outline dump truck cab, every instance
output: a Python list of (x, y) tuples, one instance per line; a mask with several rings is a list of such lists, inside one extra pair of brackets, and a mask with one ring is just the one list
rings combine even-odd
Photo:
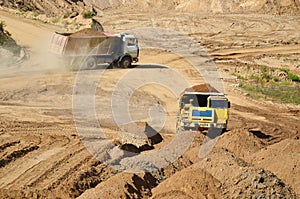
[(124, 38), (124, 51), (123, 56), (129, 56), (132, 60), (134, 62), (138, 62), (139, 52), (138, 39), (134, 36), (127, 33), (123, 33), (125, 34), (122, 34), (122, 38)]
[(226, 97), (223, 93), (196, 92), (185, 92), (179, 101), (180, 111), (179, 109), (177, 124), (177, 132), (188, 130), (201, 130), (199, 131), (206, 130), (212, 128), (218, 128), (224, 130), (227, 128), (227, 123), (228, 123), (230, 103)]

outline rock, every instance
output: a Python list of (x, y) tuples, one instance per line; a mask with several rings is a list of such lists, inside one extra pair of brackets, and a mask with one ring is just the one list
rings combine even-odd
[(69, 17), (69, 18), (73, 19), (71, 18), (74, 18), (79, 15), (79, 13), (75, 11), (71, 13)]
[(95, 30), (100, 32), (104, 32), (104, 29), (100, 22), (92, 18), (92, 21), (91, 28)]
[(150, 149), (156, 144), (161, 142), (163, 138), (162, 139), (161, 135), (145, 122), (135, 122), (124, 125), (121, 126), (122, 132), (119, 133), (118, 138), (114, 141), (117, 143), (125, 150), (131, 151), (133, 152), (137, 152)]
[(76, 3), (79, 7), (84, 8), (85, 6), (84, 2), (76, 2)]

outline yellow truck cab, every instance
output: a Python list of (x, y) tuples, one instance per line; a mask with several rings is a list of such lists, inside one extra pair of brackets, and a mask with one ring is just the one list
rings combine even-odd
[(177, 117), (177, 132), (188, 130), (198, 130), (202, 131), (211, 128), (218, 128), (224, 131), (226, 130), (229, 116), (229, 112), (228, 110), (230, 107), (230, 103), (226, 97), (224, 93), (199, 92), (185, 92), (179, 101), (180, 110)]

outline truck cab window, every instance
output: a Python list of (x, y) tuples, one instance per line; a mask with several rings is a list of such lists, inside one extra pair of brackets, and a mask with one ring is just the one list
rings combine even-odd
[(127, 44), (129, 46), (135, 46), (136, 44), (136, 39), (132, 38), (126, 38)]
[(227, 102), (226, 100), (218, 99), (211, 99), (210, 102), (210, 107), (213, 108), (226, 108), (227, 106)]
[(207, 100), (209, 96), (207, 95), (197, 95), (191, 94), (187, 94), (182, 97), (182, 102), (185, 104), (189, 104), (191, 99), (192, 99), (192, 105), (194, 106), (203, 107), (207, 107)]

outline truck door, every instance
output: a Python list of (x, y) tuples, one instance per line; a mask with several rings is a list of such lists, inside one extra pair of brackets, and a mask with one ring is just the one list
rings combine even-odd
[(125, 43), (124, 50), (124, 54), (130, 54), (133, 58), (137, 58), (138, 56), (138, 48), (137, 39), (133, 37), (125, 37)]

